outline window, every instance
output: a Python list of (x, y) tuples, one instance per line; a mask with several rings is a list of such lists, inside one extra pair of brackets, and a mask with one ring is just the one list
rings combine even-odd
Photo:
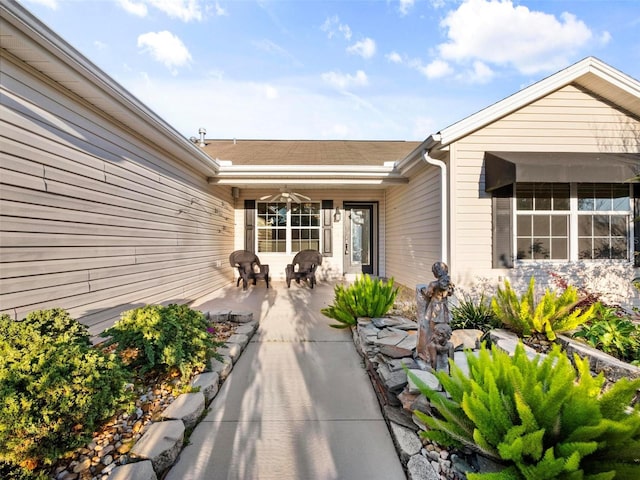
[(516, 251), (518, 259), (549, 259), (560, 260), (569, 258), (569, 210), (570, 206), (569, 195), (570, 191), (569, 184), (529, 183), (517, 184), (516, 210), (517, 214), (516, 225)]
[(629, 242), (628, 227), (630, 221), (630, 204), (629, 189), (627, 185), (579, 184), (577, 189), (578, 203), (578, 258), (583, 259), (628, 259)]
[(279, 203), (257, 202), (257, 219), (258, 253), (293, 253), (306, 249), (320, 250), (320, 235), (321, 231), (320, 216), (320, 203), (315, 202), (299, 203), (277, 202)]
[(566, 260), (629, 259), (632, 218), (629, 184), (567, 183), (517, 183), (515, 195), (515, 227), (514, 238), (516, 250), (516, 258), (520, 260)]

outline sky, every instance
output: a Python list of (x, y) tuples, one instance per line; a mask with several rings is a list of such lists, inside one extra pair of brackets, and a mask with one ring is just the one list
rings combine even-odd
[(594, 56), (635, 79), (640, 79), (640, 0), (332, 0), (19, 0), (23, 6), (185, 137), (198, 136), (198, 130), (205, 127), (208, 139), (421, 140), (586, 57)]

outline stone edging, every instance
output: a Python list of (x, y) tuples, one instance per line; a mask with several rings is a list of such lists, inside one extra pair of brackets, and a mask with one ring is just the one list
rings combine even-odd
[(225, 342), (226, 346), (217, 350), (223, 361), (210, 358), (210, 370), (194, 376), (190, 383), (194, 387), (201, 387), (199, 392), (181, 394), (161, 413), (163, 421), (153, 422), (130, 451), (131, 462), (114, 468), (109, 475), (109, 480), (157, 480), (175, 463), (183, 447), (186, 432), (191, 431), (201, 419), (203, 414), (232, 370), (235, 363), (257, 329), (258, 322), (254, 320), (252, 312), (238, 312), (228, 310), (204, 312), (206, 317), (212, 323), (228, 321), (238, 324), (234, 333)]
[[(425, 383), (435, 389), (441, 388), (437, 379), (432, 373), (416, 368), (411, 341), (417, 327), (416, 322), (400, 317), (385, 317), (370, 319), (358, 319), (357, 327), (352, 328), (353, 341), (363, 360), (381, 406), (399, 457), (410, 480), (445, 480), (465, 478), (468, 471), (493, 471), (496, 467), (491, 461), (478, 455), (457, 455), (428, 443), (424, 445), (418, 434), (422, 427), (418, 418), (408, 412), (417, 410), (430, 414), (430, 406), (415, 384), (408, 378), (403, 365), (415, 374)], [(615, 381), (622, 377), (640, 378), (640, 368), (622, 362), (613, 357), (565, 336), (559, 336), (559, 340), (570, 355), (574, 352), (589, 358), (592, 372), (603, 372), (608, 381)], [(478, 330), (455, 330), (451, 340), (456, 348), (453, 362), (464, 371), (469, 371), (465, 353), (460, 349), (478, 350), (482, 332)], [(506, 330), (494, 329), (489, 334), (492, 343), (512, 356), (520, 340), (518, 336)], [(525, 353), (531, 358), (542, 354), (524, 344)]]

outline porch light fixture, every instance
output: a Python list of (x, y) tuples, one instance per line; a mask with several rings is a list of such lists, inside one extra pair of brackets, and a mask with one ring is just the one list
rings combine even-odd
[(333, 217), (333, 219), (335, 223), (340, 222), (341, 218), (341, 213), (338, 206), (336, 206), (335, 211)]

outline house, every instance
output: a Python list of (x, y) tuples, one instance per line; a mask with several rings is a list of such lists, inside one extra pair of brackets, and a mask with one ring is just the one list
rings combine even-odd
[[(400, 172), (410, 178), (409, 188), (390, 188), (387, 194), (387, 212), (400, 211), (406, 203), (418, 200), (417, 194), (410, 198), (411, 185), (438, 172), (441, 183), (440, 211), (428, 229), (440, 229), (441, 237), (431, 248), (441, 247), (441, 255), (448, 262), (453, 276), (461, 284), (469, 285), (479, 278), (493, 282), (505, 278), (527, 280), (533, 275), (545, 284), (551, 283), (550, 273), (557, 273), (573, 283), (608, 295), (612, 301), (629, 301), (638, 292), (631, 287), (631, 280), (638, 277), (640, 256), (640, 82), (594, 58), (589, 57), (503, 100), (428, 137), (419, 148), (397, 165)], [(399, 230), (387, 231), (387, 243), (402, 249), (402, 221)], [(404, 279), (390, 254), (387, 274), (397, 276), (409, 284), (418, 278)]]
[(318, 249), (325, 255), (319, 279), (352, 278), (361, 273), (390, 277), (408, 287), (430, 280), (432, 262), (445, 259), (458, 286), (535, 274), (543, 279), (551, 269), (579, 278), (585, 273), (620, 285), (634, 277), (639, 255), (638, 184), (626, 181), (640, 170), (640, 82), (590, 57), (421, 141), (288, 141), (207, 139), (203, 128), (199, 137), (188, 140), (13, 0), (0, 4), (0, 141), (0, 311), (18, 320), (36, 308), (63, 307), (97, 333), (110, 325), (122, 311), (147, 303), (190, 302), (233, 282), (233, 272), (227, 259), (236, 248), (256, 251), (275, 279), (284, 278), (286, 265), (301, 248)]

